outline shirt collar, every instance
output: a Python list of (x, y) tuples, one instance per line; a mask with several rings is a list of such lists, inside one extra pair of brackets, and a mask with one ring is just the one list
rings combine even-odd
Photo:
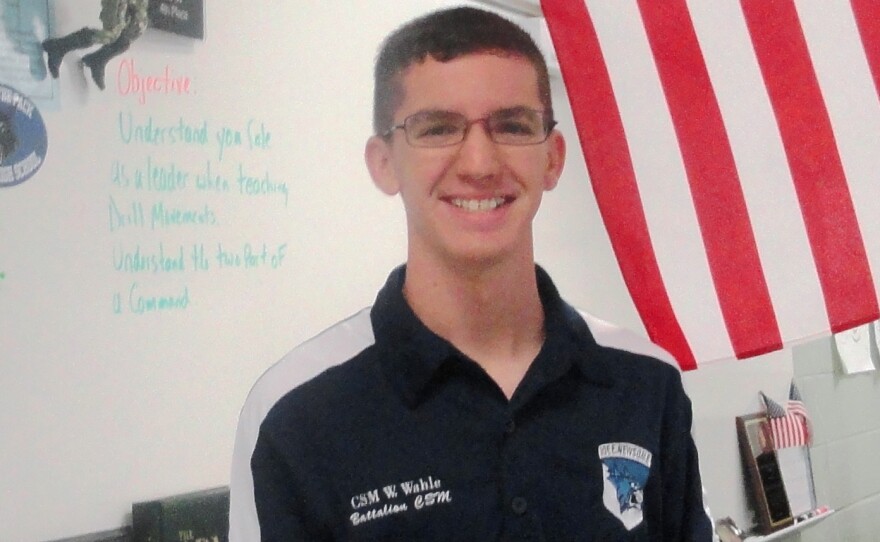
[[(371, 320), (383, 370), (395, 389), (410, 406), (415, 406), (429, 383), (443, 364), (461, 354), (453, 345), (430, 330), (419, 320), (405, 299), (402, 292), (406, 270), (404, 265), (392, 271), (378, 295), (371, 311)], [(539, 371), (538, 380), (549, 381), (559, 377), (574, 365), (589, 382), (605, 387), (611, 386), (613, 381), (605, 365), (602, 349), (595, 341), (587, 325), (576, 310), (562, 300), (549, 275), (536, 264), (536, 276), (545, 318), (545, 343), (531, 370)]]
[(543, 369), (550, 378), (562, 370), (574, 365), (585, 379), (594, 384), (605, 387), (613, 385), (611, 373), (606, 366), (607, 355), (604, 348), (597, 344), (587, 324), (576, 309), (563, 300), (549, 275), (540, 266), (535, 265), (539, 293), (544, 311), (545, 344), (536, 362), (543, 361), (541, 357), (549, 358), (548, 362), (537, 365), (538, 369)]

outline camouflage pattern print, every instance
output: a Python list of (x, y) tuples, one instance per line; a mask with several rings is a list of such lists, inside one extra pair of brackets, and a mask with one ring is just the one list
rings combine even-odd
[(100, 17), (103, 29), (95, 31), (95, 42), (103, 44), (112, 43), (121, 37), (126, 39), (130, 42), (135, 40), (142, 34), (148, 23), (147, 9), (149, 0), (102, 0), (102, 6)]

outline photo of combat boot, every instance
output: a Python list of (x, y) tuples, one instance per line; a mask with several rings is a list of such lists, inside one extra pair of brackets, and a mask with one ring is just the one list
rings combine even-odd
[(48, 39), (42, 42), (42, 48), (47, 54), (47, 64), (52, 77), (57, 79), (59, 76), (59, 69), (64, 56), (69, 52), (73, 50), (89, 47), (95, 43), (95, 31), (88, 28), (83, 28), (66, 36), (59, 38)]
[(123, 52), (129, 48), (131, 42), (127, 37), (123, 36), (115, 41), (105, 45), (93, 52), (83, 57), (82, 61), (90, 69), (94, 82), (101, 90), (105, 90), (105, 69), (106, 65), (110, 59)]

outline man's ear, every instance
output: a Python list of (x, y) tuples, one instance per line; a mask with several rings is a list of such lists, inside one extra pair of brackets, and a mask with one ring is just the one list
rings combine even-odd
[(566, 154), (566, 143), (560, 131), (554, 129), (549, 135), (547, 143), (548, 160), (544, 180), (544, 190), (548, 191), (555, 188), (561, 175), (564, 165)]
[(396, 177), (391, 158), (391, 152), (390, 143), (382, 137), (374, 135), (370, 137), (367, 141), (364, 154), (366, 164), (374, 184), (384, 193), (388, 195), (396, 195), (399, 191), (400, 187)]

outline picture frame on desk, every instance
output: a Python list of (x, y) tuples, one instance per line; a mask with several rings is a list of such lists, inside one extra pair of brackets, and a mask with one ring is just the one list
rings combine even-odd
[(736, 417), (737, 431), (744, 471), (746, 486), (756, 514), (758, 530), (763, 534), (768, 534), (786, 527), (794, 522), (777, 455), (772, 443), (769, 421), (765, 414), (760, 413)]

